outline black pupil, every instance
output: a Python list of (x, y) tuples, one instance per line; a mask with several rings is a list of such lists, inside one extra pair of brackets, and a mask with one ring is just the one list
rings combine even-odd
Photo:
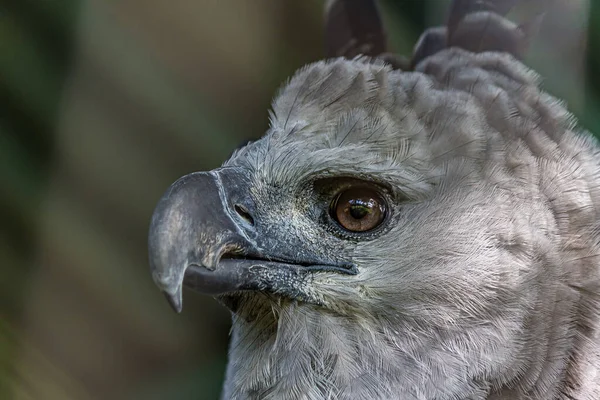
[(350, 205), (349, 212), (351, 217), (358, 220), (362, 219), (370, 213), (373, 206), (372, 200), (366, 201), (363, 199), (357, 199), (350, 201)]

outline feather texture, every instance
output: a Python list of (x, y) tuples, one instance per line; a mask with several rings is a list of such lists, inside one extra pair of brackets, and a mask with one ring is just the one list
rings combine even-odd
[[(411, 72), (377, 58), (383, 50), (382, 31), (375, 13), (366, 31), (378, 32), (377, 45), (364, 47), (372, 58), (353, 55), (369, 40), (331, 39), (329, 54), (346, 56), (305, 66), (283, 87), (273, 102), (270, 129), (263, 138), (238, 150), (223, 166), (249, 171), (251, 195), (267, 235), (282, 242), (291, 237), (322, 255), (353, 261), (360, 272), (355, 276), (322, 272), (305, 282), (304, 301), (263, 293), (243, 293), (235, 314), (224, 398), (298, 399), (549, 400), (569, 399), (590, 400), (600, 399), (600, 160), (600, 148), (593, 137), (581, 129), (562, 102), (541, 90), (539, 77), (518, 60), (525, 48), (527, 30), (501, 17), (516, 3), (455, 1), (451, 10), (448, 26), (427, 32), (415, 49)], [(336, 182), (353, 179), (385, 186), (391, 203), (389, 223), (375, 234), (354, 239), (334, 234), (323, 219), (328, 195), (319, 189), (323, 181)], [(329, 2), (329, 24), (339, 23), (359, 1)], [(368, 37), (349, 28), (341, 31), (347, 36)]]
[[(598, 329), (600, 254), (597, 225), (600, 197), (598, 145), (589, 134), (579, 131), (572, 116), (559, 101), (539, 89), (539, 77), (507, 53), (487, 52), (478, 54), (453, 48), (424, 59), (412, 73), (394, 70), (380, 61), (363, 58), (320, 62), (304, 68), (292, 78), (274, 101), (271, 128), (264, 138), (241, 149), (226, 165), (254, 170), (253, 196), (258, 204), (266, 204), (262, 218), (272, 221), (272, 235), (279, 238), (293, 234), (325, 250), (350, 255), (361, 271), (356, 278), (324, 273), (314, 277), (310, 293), (326, 308), (280, 299), (276, 304), (264, 297), (249, 296), (239, 313), (256, 315), (252, 323), (235, 323), (225, 397), (380, 399), (594, 399), (599, 389)], [(384, 182), (392, 188), (397, 203), (390, 229), (373, 240), (349, 242), (333, 239), (296, 205), (307, 183), (317, 178), (347, 176)]]

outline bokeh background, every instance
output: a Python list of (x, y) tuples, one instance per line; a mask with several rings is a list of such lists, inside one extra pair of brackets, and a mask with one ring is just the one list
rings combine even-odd
[[(146, 237), (150, 216), (159, 197), (172, 181), (188, 172), (216, 168), (240, 142), (261, 136), (267, 126), (267, 108), (276, 89), (298, 66), (322, 58), (322, 0), (1, 0), (0, 9), (0, 399), (68, 400), (73, 399), (217, 399), (225, 367), (230, 315), (213, 300), (187, 291), (183, 315), (174, 314), (152, 282), (147, 265)], [(545, 88), (563, 98), (588, 129), (600, 133), (600, 74), (600, 1), (556, 0), (557, 8), (547, 16), (528, 61), (545, 76)], [(450, 0), (382, 0), (391, 49), (408, 55), (423, 28), (443, 21)]]

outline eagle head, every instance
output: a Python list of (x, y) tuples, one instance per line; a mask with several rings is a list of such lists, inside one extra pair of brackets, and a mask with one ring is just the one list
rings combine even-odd
[(596, 143), (575, 131), (572, 117), (559, 102), (539, 89), (537, 76), (506, 51), (476, 52), (455, 47), (428, 54), (408, 72), (375, 57), (335, 58), (302, 67), (282, 89), (273, 102), (268, 132), (260, 139), (237, 150), (219, 169), (186, 175), (171, 186), (159, 202), (151, 222), (149, 241), (152, 276), (177, 311), (181, 311), (183, 286), (214, 296), (232, 311), (233, 323), (230, 356), (224, 393), (225, 398), (476, 399), (555, 399), (572, 379), (573, 349), (587, 341), (581, 328), (590, 322), (579, 314), (591, 304), (584, 288), (588, 278), (598, 284), (598, 237), (595, 225), (600, 196)]

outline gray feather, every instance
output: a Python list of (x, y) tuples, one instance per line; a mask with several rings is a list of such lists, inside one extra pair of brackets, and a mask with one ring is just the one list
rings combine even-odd
[[(274, 100), (270, 130), (264, 138), (244, 148), (225, 164), (254, 170), (253, 197), (273, 222), (275, 235), (300, 234), (305, 240), (350, 256), (360, 269), (358, 277), (319, 273), (311, 284), (312, 293), (325, 307), (252, 295), (237, 313), (252, 318), (235, 318), (225, 398), (384, 399), (597, 399), (600, 388), (599, 306), (600, 258), (598, 215), (600, 208), (599, 144), (579, 127), (561, 102), (539, 89), (539, 77), (507, 53), (487, 52), (478, 54), (449, 48), (423, 60), (413, 72), (396, 71), (381, 62), (363, 58), (315, 63), (299, 71)], [(393, 223), (387, 232), (373, 240), (353, 242), (332, 239), (297, 205), (305, 187), (318, 176), (352, 176), (390, 184), (395, 201)]]

